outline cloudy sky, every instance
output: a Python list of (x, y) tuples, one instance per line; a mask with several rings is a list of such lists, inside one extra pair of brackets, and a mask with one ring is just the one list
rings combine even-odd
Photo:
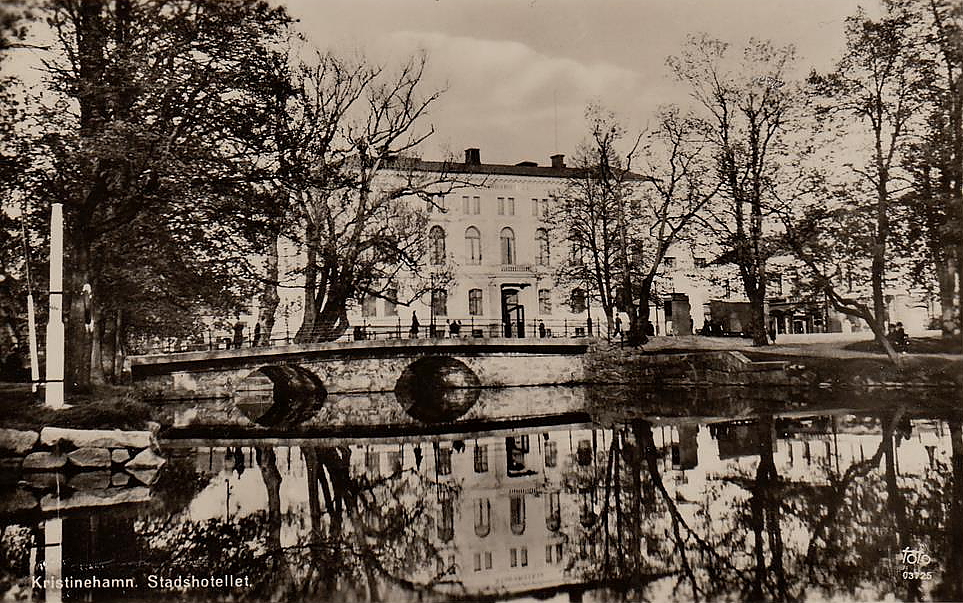
[[(448, 88), (427, 119), (437, 132), (422, 150), (424, 158), (440, 159), (450, 152), (460, 156), (464, 148), (479, 147), (484, 162), (509, 163), (530, 159), (544, 165), (556, 151), (570, 155), (585, 131), (583, 115), (586, 104), (596, 99), (617, 113), (630, 129), (644, 129), (660, 104), (687, 101), (686, 94), (668, 75), (664, 59), (678, 52), (689, 33), (705, 32), (741, 47), (751, 36), (797, 46), (802, 73), (813, 67), (827, 69), (843, 47), (844, 18), (857, 10), (856, 0), (414, 0), (289, 0), (286, 4), (313, 46), (344, 52), (358, 52), (389, 66), (422, 49), (429, 53), (428, 88)], [(876, 0), (863, 0), (862, 5), (875, 6)]]

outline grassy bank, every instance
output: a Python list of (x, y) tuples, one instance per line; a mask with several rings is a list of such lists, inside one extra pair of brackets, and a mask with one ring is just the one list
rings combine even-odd
[(38, 430), (46, 426), (51, 426), (84, 429), (122, 429), (141, 430), (149, 428), (149, 421), (167, 425), (170, 421), (158, 407), (143, 402), (140, 390), (130, 387), (100, 387), (87, 394), (72, 396), (69, 401), (71, 407), (57, 410), (44, 407), (42, 394), (33, 394), (29, 385), (15, 384), (0, 385), (0, 427), (18, 429)]

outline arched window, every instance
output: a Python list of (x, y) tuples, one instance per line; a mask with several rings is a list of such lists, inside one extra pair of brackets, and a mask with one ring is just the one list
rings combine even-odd
[(536, 264), (542, 266), (548, 266), (550, 263), (550, 248), (547, 230), (542, 228), (538, 228), (535, 233), (536, 248), (537, 252), (536, 259)]
[(433, 289), (431, 295), (431, 301), (432, 313), (436, 316), (447, 316), (447, 291), (443, 289)]
[(445, 258), (445, 232), (441, 227), (436, 225), (431, 228), (429, 232), (429, 260), (432, 265), (440, 265), (444, 264)]
[(467, 229), (465, 234), (466, 244), (466, 255), (468, 264), (478, 265), (481, 264), (482, 255), (481, 254), (481, 238), (479, 230), (472, 226)]
[(454, 509), (453, 502), (449, 497), (441, 501), (441, 507), (439, 511), (439, 515), (437, 527), (438, 537), (442, 542), (449, 542), (453, 539), (454, 531)]
[(490, 533), (491, 527), (491, 505), (489, 499), (477, 499), (474, 514), (475, 515), (474, 522), (475, 532), (478, 537), (485, 537)]
[(525, 530), (526, 519), (525, 504), (525, 499), (524, 495), (512, 495), (510, 498), (510, 525), (512, 533), (516, 535), (522, 535)]
[(482, 289), (471, 289), (469, 292), (469, 315), (474, 316), (482, 316)]
[(502, 229), (500, 237), (501, 245), (501, 264), (506, 265), (513, 265), (516, 261), (516, 244), (514, 231), (508, 227)]
[(551, 291), (547, 289), (539, 289), (538, 292), (539, 313), (543, 315), (550, 315), (552, 312)]
[(586, 311), (586, 297), (585, 292), (582, 288), (577, 288), (572, 291), (570, 305), (573, 313), (580, 313)]

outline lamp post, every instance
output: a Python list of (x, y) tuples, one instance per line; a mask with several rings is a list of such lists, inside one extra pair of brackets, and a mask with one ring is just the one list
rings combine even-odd
[(60, 409), (66, 406), (64, 396), (65, 333), (62, 312), (63, 314), (63, 204), (54, 202), (51, 207), (51, 225), (49, 275), (49, 311), (46, 335), (46, 372), (45, 405), (50, 408)]

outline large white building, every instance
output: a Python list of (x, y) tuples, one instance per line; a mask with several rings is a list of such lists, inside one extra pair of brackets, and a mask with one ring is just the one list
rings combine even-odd
[(532, 161), (511, 165), (481, 163), (479, 149), (466, 149), (464, 163), (415, 160), (406, 162), (406, 169), (450, 173), (462, 183), (429, 205), (428, 267), (446, 286), (430, 287), (433, 291), (407, 309), (372, 296), (350, 315), (352, 324), (364, 326), (368, 333), (408, 332), (413, 311), (424, 329), (434, 324), (439, 332), (446, 329), (449, 321), (460, 321), (462, 335), (526, 337), (538, 336), (585, 335), (590, 315), (595, 326), (605, 319), (599, 307), (594, 310), (578, 285), (557, 283), (555, 271), (567, 252), (558, 232), (553, 233), (547, 218), (550, 198), (564, 187), (573, 170), (565, 165), (563, 155), (552, 155), (550, 165), (541, 166)]

